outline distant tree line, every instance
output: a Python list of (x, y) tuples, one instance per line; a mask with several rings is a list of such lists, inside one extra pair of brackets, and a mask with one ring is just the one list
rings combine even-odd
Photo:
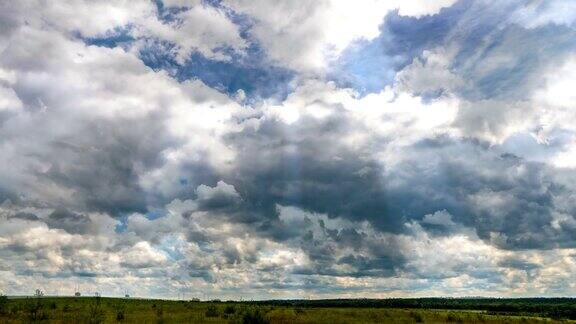
[(367, 308), (394, 308), (427, 309), (480, 310), (496, 314), (539, 314), (548, 317), (561, 319), (560, 318), (576, 319), (576, 298), (516, 298), (512, 299), (506, 298), (392, 298), (388, 299), (350, 299), (296, 300), (278, 300), (256, 301), (252, 303), (261, 305), (280, 306), (303, 307), (344, 307)]

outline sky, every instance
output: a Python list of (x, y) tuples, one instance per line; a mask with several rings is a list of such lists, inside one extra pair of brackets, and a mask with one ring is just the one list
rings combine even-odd
[(22, 0), (0, 2), (0, 294), (27, 295), (39, 288), (49, 295), (92, 294), (162, 298), (241, 299), (451, 296), (576, 296), (576, 3), (572, 0), (188, 0)]

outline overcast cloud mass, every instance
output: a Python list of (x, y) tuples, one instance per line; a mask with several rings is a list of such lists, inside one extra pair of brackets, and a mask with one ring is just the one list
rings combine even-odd
[(72, 294), (77, 284), (83, 294), (124, 295), (170, 298), (187, 297), (234, 299), (419, 296), (575, 296), (576, 285), (576, 2), (569, 0), (319, 0), (125, 0), (0, 0), (0, 293), (31, 294), (37, 287), (49, 294)]

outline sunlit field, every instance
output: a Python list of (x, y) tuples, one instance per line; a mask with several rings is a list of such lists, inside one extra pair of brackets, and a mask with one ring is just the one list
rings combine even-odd
[[(553, 300), (472, 300), (447, 299), (403, 300), (375, 300), (288, 301), (244, 302), (209, 302), (153, 300), (88, 297), (66, 297), (16, 298), (12, 299), (3, 297), (0, 308), (0, 323), (25, 323), (34, 322), (57, 323), (561, 323), (574, 322), (574, 301), (569, 299)], [(444, 309), (420, 308), (428, 305), (443, 307)]]

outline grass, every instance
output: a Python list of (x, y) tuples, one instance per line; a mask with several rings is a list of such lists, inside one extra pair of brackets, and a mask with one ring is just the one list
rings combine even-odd
[(402, 308), (346, 307), (312, 307), (243, 302), (200, 302), (84, 297), (46, 297), (32, 298), (6, 299), (0, 300), (0, 323), (153, 323), (241, 323), (246, 324), (259, 323), (431, 323), (565, 323), (574, 321), (547, 318), (539, 314), (522, 312), (514, 313), (501, 313), (482, 310), (465, 310)]

